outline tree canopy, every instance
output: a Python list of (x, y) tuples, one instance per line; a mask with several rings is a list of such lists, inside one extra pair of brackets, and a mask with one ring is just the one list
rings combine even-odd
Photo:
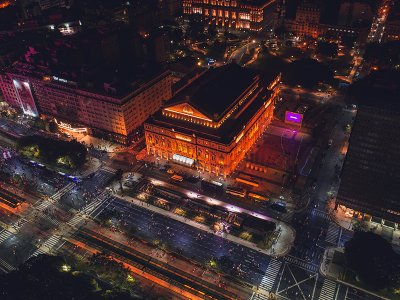
[(394, 252), (390, 244), (384, 239), (382, 237), (371, 232), (358, 231), (354, 235), (352, 239), (345, 244), (345, 254), (347, 266), (355, 271), (361, 281), (374, 288), (378, 289), (398, 287), (400, 283), (400, 255)]
[(317, 54), (320, 54), (324, 56), (330, 57), (334, 57), (338, 55), (338, 45), (335, 43), (323, 41), (319, 41), (317, 44), (316, 51)]
[(197, 15), (190, 15), (189, 18), (189, 25), (187, 31), (187, 35), (192, 39), (197, 41), (199, 40), (203, 40), (205, 39), (204, 28), (204, 24), (202, 19), (201, 16)]
[(35, 158), (51, 165), (61, 165), (71, 169), (79, 168), (85, 161), (87, 150), (85, 146), (76, 141), (63, 141), (36, 135), (33, 136), (26, 136), (21, 138), (18, 143), (18, 148), (22, 154), (30, 158)]
[(0, 280), (1, 299), (8, 300), (23, 300), (27, 299), (34, 300), (51, 299), (68, 300), (72, 299), (81, 300), (91, 299), (90, 300), (105, 299), (94, 292), (95, 288), (92, 284), (90, 278), (86, 277), (81, 274), (74, 274), (61, 270), (65, 264), (62, 258), (53, 256), (42, 255), (37, 257), (32, 258), (22, 265), (18, 271), (12, 272), (7, 274), (1, 275)]
[(392, 41), (384, 43), (372, 43), (367, 45), (365, 50), (364, 57), (365, 61), (369, 62), (378, 66), (391, 68), (395, 66), (400, 64), (400, 41)]
[(379, 71), (373, 72), (367, 76), (355, 82), (349, 87), (348, 92), (350, 96), (348, 100), (353, 104), (385, 108), (391, 110), (395, 109), (400, 111), (400, 98), (399, 100), (400, 87), (398, 83), (400, 82), (400, 71), (390, 70), (383, 70)]
[(291, 85), (300, 85), (307, 88), (311, 88), (316, 86), (319, 82), (328, 83), (333, 80), (333, 73), (331, 69), (326, 65), (315, 60), (311, 59), (302, 59), (291, 62), (285, 69), (282, 75), (282, 78), (285, 83)]

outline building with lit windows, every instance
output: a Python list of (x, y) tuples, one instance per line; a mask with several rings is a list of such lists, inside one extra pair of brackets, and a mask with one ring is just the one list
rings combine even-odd
[(301, 37), (308, 36), (315, 38), (317, 38), (319, 34), (320, 17), (321, 13), (320, 4), (316, 2), (312, 1), (303, 1), (297, 8), (295, 18), (294, 20), (287, 20), (285, 26), (289, 32), (293, 32), (297, 36)]
[(349, 141), (349, 145), (342, 171), (340, 185), (336, 200), (336, 209), (346, 210), (346, 214), (366, 218), (371, 218), (374, 222), (396, 228), (400, 222), (400, 203), (398, 195), (398, 188), (400, 184), (400, 140), (399, 136), (400, 128), (400, 106), (399, 97), (400, 89), (398, 83), (400, 79), (400, 72), (384, 71), (379, 71), (373, 73), (358, 83), (361, 91), (368, 89), (367, 95), (364, 91), (359, 97), (360, 101), (356, 102), (358, 109)]
[(398, 3), (394, 3), (390, 8), (388, 17), (386, 21), (385, 28), (383, 35), (383, 41), (396, 41), (400, 40), (400, 3), (396, 2)]
[(234, 171), (237, 165), (243, 158), (271, 121), (273, 117), (274, 104), (279, 92), (280, 75), (267, 78), (262, 76), (254, 70), (240, 67), (236, 64), (229, 64), (221, 67), (204, 71), (187, 82), (162, 109), (148, 119), (144, 125), (147, 153), (161, 159), (171, 160), (207, 172), (226, 177)]
[(258, 31), (262, 30), (266, 22), (265, 16), (267, 9), (276, 1), (266, 0), (183, 0), (183, 11), (184, 15), (193, 15), (197, 14), (200, 15), (211, 24), (213, 23), (221, 27), (225, 27), (235, 29), (246, 29), (254, 31)]
[(129, 142), (129, 137), (136, 129), (140, 127), (147, 118), (161, 107), (163, 101), (170, 99), (172, 95), (171, 87), (172, 83), (172, 75), (167, 71), (159, 72), (147, 80), (139, 79), (130, 83), (129, 89), (121, 89), (110, 83), (105, 82), (99, 87), (91, 86), (57, 74), (52, 75), (41, 70), (35, 69), (30, 64), (15, 63), (12, 68), (0, 74), (0, 89), (6, 102), (28, 115), (55, 119), (61, 129), (72, 132), (84, 132), (123, 143)]

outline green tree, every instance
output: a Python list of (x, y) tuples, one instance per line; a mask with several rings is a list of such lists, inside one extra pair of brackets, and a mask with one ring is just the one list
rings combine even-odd
[(288, 65), (285, 69), (282, 75), (282, 78), (285, 83), (291, 85), (300, 85), (307, 88), (313, 88), (320, 82), (326, 83), (330, 83), (333, 79), (333, 73), (331, 69), (326, 65), (315, 60), (311, 59), (301, 59), (293, 62)]
[(345, 254), (347, 266), (355, 271), (360, 280), (361, 280), (366, 284), (376, 289), (392, 288), (400, 286), (400, 255), (394, 252), (390, 244), (380, 236), (371, 232), (357, 231), (354, 235), (352, 239), (345, 244)]
[(201, 16), (195, 15), (190, 15), (189, 20), (189, 24), (188, 28), (187, 33), (190, 38), (194, 40), (203, 40), (204, 38), (204, 25)]
[(211, 23), (208, 27), (208, 33), (211, 38), (215, 38), (217, 33), (217, 29), (215, 23)]
[(115, 176), (115, 179), (119, 181), (120, 187), (121, 192), (123, 189), (122, 181), (123, 177), (123, 173), (122, 169), (117, 169)]
[(49, 131), (53, 133), (57, 133), (58, 131), (58, 126), (56, 122), (55, 121), (51, 121), (49, 124)]
[(287, 31), (285, 27), (284, 26), (280, 26), (275, 29), (275, 35), (280, 39), (284, 39), (287, 33)]
[(400, 41), (392, 41), (384, 43), (372, 43), (367, 45), (365, 50), (364, 57), (365, 61), (383, 68), (393, 68), (400, 64)]
[[(17, 271), (6, 274), (0, 275), (0, 283), (1, 299), (8, 300), (16, 300), (29, 299), (33, 300), (50, 299), (68, 300), (73, 299), (102, 299), (93, 293), (93, 287), (88, 278), (79, 274), (73, 275), (72, 272), (63, 271), (63, 265), (65, 265), (65, 261), (59, 257), (41, 255), (32, 258), (22, 265)], [(69, 270), (66, 267), (64, 270)]]
[(323, 41), (319, 41), (317, 44), (316, 51), (317, 54), (320, 54), (327, 57), (336, 57), (338, 54), (338, 45), (335, 43)]
[(38, 118), (36, 118), (34, 122), (34, 125), (33, 126), (38, 129), (44, 129), (45, 127), (45, 123), (42, 119)]
[(19, 139), (18, 144), (18, 148), (23, 155), (30, 155), (41, 160), (43, 162), (51, 165), (64, 164), (61, 162), (66, 162), (65, 165), (73, 169), (78, 168), (85, 162), (87, 151), (86, 147), (77, 141), (63, 141), (36, 135), (31, 136), (25, 136)]

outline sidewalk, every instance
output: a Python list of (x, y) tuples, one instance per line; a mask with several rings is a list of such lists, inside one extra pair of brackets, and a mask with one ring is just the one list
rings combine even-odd
[(336, 251), (340, 253), (344, 253), (342, 248), (338, 248), (335, 247), (331, 248), (327, 248), (324, 253), (320, 266), (320, 272), (323, 276), (334, 280), (338, 280), (339, 279), (343, 272), (343, 268), (335, 264), (334, 265), (333, 258), (334, 256)]
[[(191, 226), (201, 230), (224, 238), (230, 241), (235, 243), (252, 249), (264, 254), (271, 256), (279, 257), (284, 256), (289, 252), (294, 242), (295, 237), (295, 233), (293, 229), (285, 223), (275, 220), (274, 220), (277, 226), (277, 231), (279, 228), (280, 233), (276, 242), (270, 249), (266, 250), (261, 249), (255, 244), (251, 242), (247, 241), (235, 236), (228, 234), (219, 234), (215, 232), (208, 226), (194, 221), (160, 208), (141, 201), (129, 196), (117, 195), (121, 198), (138, 206), (141, 206), (149, 210), (180, 222), (185, 223)], [(119, 183), (115, 182), (111, 187), (115, 190), (119, 190)], [(256, 214), (257, 218), (261, 215)], [(269, 217), (265, 217), (269, 219)]]
[(346, 271), (344, 255), (344, 249), (337, 247), (333, 247), (331, 248), (327, 248), (324, 253), (320, 266), (320, 272), (322, 276), (338, 282), (344, 285), (349, 286), (362, 291), (366, 293), (370, 294), (381, 299), (389, 300), (390, 299), (378, 294), (374, 291), (369, 290), (365, 289), (358, 285), (356, 285), (350, 282), (346, 281), (345, 277)]
[(354, 231), (354, 225), (357, 223), (361, 223), (366, 230), (371, 231), (383, 237), (393, 244), (393, 245), (400, 246), (400, 228), (397, 229), (384, 225), (371, 221), (359, 219), (352, 217), (349, 213), (339, 206), (336, 211), (331, 206), (331, 212), (333, 216), (334, 221), (341, 227), (347, 230)]
[(97, 171), (101, 168), (102, 164), (98, 158), (92, 157), (88, 155), (88, 159), (82, 167), (76, 172), (78, 176), (82, 176), (83, 177), (87, 176), (92, 173)]
[(88, 147), (92, 146), (96, 149), (101, 150), (103, 150), (107, 152), (113, 152), (120, 148), (122, 148), (125, 146), (110, 141), (98, 138), (88, 135), (87, 135), (77, 140), (81, 143), (82, 143)]

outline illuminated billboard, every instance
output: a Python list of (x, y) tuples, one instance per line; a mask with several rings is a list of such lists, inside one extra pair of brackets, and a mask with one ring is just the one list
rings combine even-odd
[(301, 126), (303, 117), (303, 115), (301, 114), (289, 111), (286, 111), (285, 118), (285, 123)]
[(24, 114), (25, 114), (36, 117), (38, 116), (38, 112), (34, 101), (30, 86), (28, 82), (22, 81), (15, 79), (13, 79), (13, 83), (16, 91), (17, 97)]

